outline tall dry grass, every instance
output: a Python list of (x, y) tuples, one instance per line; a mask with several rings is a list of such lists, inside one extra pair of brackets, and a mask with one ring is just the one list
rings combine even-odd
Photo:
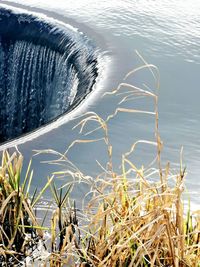
[[(56, 159), (47, 163), (65, 166), (62, 171), (55, 172), (44, 188), (50, 187), (56, 208), (51, 215), (51, 226), (48, 230), (49, 234), (49, 243), (44, 240), (44, 229), (33, 215), (34, 204), (40, 199), (41, 194), (30, 203), (28, 194), (32, 178), (29, 166), (24, 182), (20, 185), (20, 179), (22, 155), (10, 157), (8, 153), (4, 152), (2, 163), (0, 179), (1, 221), (0, 235), (2, 259), (8, 259), (7, 254), (12, 255), (13, 262), (16, 254), (24, 254), (24, 262), (28, 256), (27, 252), (33, 244), (25, 242), (26, 229), (30, 229), (35, 236), (34, 240), (42, 240), (42, 247), (49, 253), (39, 256), (41, 266), (120, 266), (149, 267), (153, 266), (194, 267), (200, 267), (200, 212), (191, 212), (189, 203), (185, 211), (183, 201), (184, 183), (186, 172), (181, 159), (180, 162), (180, 169), (176, 174), (172, 171), (169, 164), (163, 167), (161, 159), (162, 145), (158, 127), (158, 96), (146, 87), (142, 89), (128, 83), (126, 79), (143, 69), (148, 69), (153, 75), (156, 85), (159, 86), (158, 72), (156, 67), (149, 64), (140, 56), (144, 64), (126, 75), (124, 82), (119, 85), (117, 89), (107, 94), (122, 96), (119, 107), (105, 119), (92, 112), (85, 114), (76, 126), (80, 128), (81, 134), (92, 120), (98, 126), (85, 134), (88, 135), (95, 131), (103, 130), (103, 136), (97, 140), (80, 139), (73, 142), (64, 155), (51, 150), (37, 151), (36, 154), (48, 153), (58, 157)], [(131, 146), (130, 151), (122, 155), (120, 171), (115, 171), (113, 164), (113, 151), (109, 136), (109, 121), (120, 112), (137, 113), (155, 117), (155, 140), (139, 140)], [(102, 172), (94, 178), (84, 174), (68, 159), (68, 154), (72, 146), (100, 140), (104, 141), (108, 156), (107, 166), (101, 166)], [(151, 145), (157, 148), (156, 163), (158, 167), (152, 166), (145, 168), (141, 165), (140, 169), (130, 160), (130, 156), (140, 143)], [(84, 205), (82, 211), (78, 212), (75, 206), (69, 206), (70, 192), (73, 188), (73, 183), (87, 183), (90, 187), (89, 193), (90, 201)], [(150, 98), (154, 101), (154, 110), (141, 110), (120, 106), (138, 96)], [(74, 179), (71, 185), (67, 184), (57, 190), (53, 180), (60, 176), (70, 176)], [(19, 235), (21, 241), (20, 246), (14, 246)], [(7, 223), (14, 225), (12, 230), (6, 228)], [(24, 246), (29, 244), (29, 249), (23, 250)], [(81, 224), (77, 223), (81, 216)]]

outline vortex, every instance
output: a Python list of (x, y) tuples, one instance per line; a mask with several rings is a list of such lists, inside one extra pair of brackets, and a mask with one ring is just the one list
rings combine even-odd
[(4, 142), (32, 131), (54, 120), (75, 108), (86, 96), (92, 89), (96, 81), (98, 74), (97, 61), (98, 55), (98, 51), (96, 47), (89, 38), (74, 28), (54, 21), (43, 19), (32, 14), (17, 12), (2, 7), (0, 10), (0, 143)]

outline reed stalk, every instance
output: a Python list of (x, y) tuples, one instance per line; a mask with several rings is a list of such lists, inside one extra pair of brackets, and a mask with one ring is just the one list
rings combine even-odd
[[(29, 192), (33, 175), (29, 165), (24, 179), (21, 178), (23, 157), (16, 151), (11, 155), (5, 150), (2, 155), (2, 162), (0, 170), (0, 258), (6, 267), (27, 260), (30, 255), (30, 251), (34, 252), (40, 246), (48, 253), (44, 255), (40, 254), (35, 259), (32, 255), (31, 261), (33, 265), (36, 259), (41, 261), (42, 266), (64, 266), (133, 267), (151, 267), (155, 266), (164, 267), (200, 267), (200, 212), (191, 212), (189, 201), (187, 213), (184, 209), (183, 196), (186, 173), (181, 159), (179, 172), (174, 172), (170, 167), (169, 162), (164, 168), (161, 158), (163, 145), (159, 133), (158, 99), (157, 94), (146, 88), (139, 88), (127, 82), (128, 78), (143, 69), (149, 69), (159, 87), (158, 71), (156, 67), (148, 63), (140, 56), (144, 65), (128, 73), (123, 83), (106, 95), (122, 96), (119, 106), (113, 113), (104, 119), (94, 112), (90, 112), (82, 116), (76, 126), (80, 128), (80, 133), (84, 136), (100, 130), (103, 132), (102, 137), (98, 139), (84, 139), (75, 140), (64, 154), (52, 150), (36, 151), (36, 154), (52, 154), (58, 158), (47, 163), (61, 165), (63, 170), (52, 174), (42, 191), (37, 196), (35, 192), (31, 198)], [(141, 113), (145, 116), (153, 116), (155, 120), (155, 140), (139, 140), (132, 145), (129, 151), (122, 155), (120, 171), (113, 168), (113, 151), (109, 136), (109, 123), (119, 112), (127, 112), (131, 114)], [(69, 151), (76, 145), (96, 142), (104, 140), (108, 161), (107, 165), (102, 167), (102, 172), (94, 178), (82, 173), (68, 158)], [(39, 223), (35, 213), (36, 205), (47, 188), (50, 188), (54, 205), (54, 209), (51, 215), (51, 226), (48, 228)], [(156, 166), (138, 167), (131, 161), (130, 156), (141, 143), (157, 147)], [(75, 183), (87, 183), (90, 187), (90, 200), (79, 212), (70, 199), (70, 194)], [(154, 103), (154, 110), (141, 110), (120, 106), (138, 95), (152, 99)], [(62, 188), (57, 188), (54, 181), (60, 177), (72, 176), (74, 182), (64, 184)], [(92, 130), (83, 134), (88, 124), (92, 122), (98, 125)], [(45, 241), (45, 231), (49, 232), (49, 240)], [(81, 217), (81, 224), (77, 223)]]

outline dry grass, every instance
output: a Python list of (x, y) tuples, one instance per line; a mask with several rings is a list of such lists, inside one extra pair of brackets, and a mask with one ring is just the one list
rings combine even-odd
[(1, 255), (1, 261), (9, 262), (11, 260), (19, 261), (30, 247), (34, 248), (37, 242), (36, 236), (42, 238), (43, 233), (40, 229), (36, 229), (38, 225), (37, 220), (34, 215), (33, 208), (30, 202), (29, 195), (29, 191), (30, 185), (32, 178), (32, 171), (31, 173), (28, 168), (25, 179), (21, 182), (21, 174), (22, 164), (23, 158), (21, 154), (17, 155), (16, 151), (11, 157), (7, 151), (5, 151), (2, 156), (2, 162), (0, 170), (0, 233)]
[[(200, 262), (200, 246), (199, 242), (200, 232), (200, 221), (197, 215), (196, 219), (189, 212), (187, 218), (184, 217), (183, 210), (183, 205), (181, 197), (183, 190), (183, 172), (176, 176), (176, 185), (172, 187), (168, 185), (167, 177), (164, 177), (165, 182), (162, 184), (158, 182), (154, 184), (148, 182), (142, 169), (138, 170), (128, 161), (124, 159), (123, 165), (123, 173), (115, 176), (100, 185), (99, 183), (94, 195), (87, 209), (90, 222), (88, 229), (91, 233), (84, 253), (88, 262), (95, 266), (194, 266), (199, 266)], [(128, 181), (126, 174), (130, 169), (127, 171), (125, 166), (130, 164), (135, 181), (133, 182)]]
[[(185, 171), (181, 160), (179, 173), (173, 173), (168, 163), (163, 169), (161, 161), (162, 142), (159, 135), (158, 124), (157, 95), (149, 90), (136, 87), (125, 81), (115, 90), (109, 94), (122, 96), (120, 105), (138, 96), (152, 98), (154, 102), (154, 110), (147, 111), (119, 106), (113, 114), (104, 119), (92, 112), (85, 115), (77, 125), (82, 133), (90, 121), (97, 123), (97, 127), (92, 131), (86, 133), (86, 136), (95, 131), (103, 130), (103, 137), (97, 140), (77, 140), (73, 142), (64, 155), (50, 150), (40, 151), (36, 153), (51, 153), (57, 155), (57, 159), (48, 163), (61, 165), (66, 167), (61, 171), (53, 174), (52, 178), (48, 180), (45, 189), (50, 186), (56, 206), (51, 218), (50, 237), (50, 246), (48, 256), (43, 259), (42, 266), (119, 266), (149, 267), (153, 266), (200, 267), (200, 212), (192, 213), (188, 204), (188, 212), (184, 211), (183, 198)], [(8, 259), (8, 255), (12, 255), (12, 260), (20, 253), (27, 256), (27, 249), (23, 248), (32, 245), (26, 238), (26, 232), (32, 225), (31, 234), (35, 234), (35, 239), (43, 240), (44, 229), (38, 223), (33, 213), (34, 206), (41, 196), (41, 193), (30, 205), (28, 192), (30, 187), (32, 176), (29, 166), (24, 182), (20, 184), (20, 176), (23, 156), (14, 154), (11, 158), (8, 153), (4, 152), (0, 174), (1, 228), (0, 227), (1, 252), (4, 262)], [(120, 173), (115, 172), (112, 162), (113, 153), (109, 138), (108, 122), (120, 112), (139, 113), (149, 116), (155, 116), (155, 140), (140, 140), (131, 147), (129, 151), (122, 156)], [(83, 174), (68, 158), (68, 152), (76, 144), (104, 140), (108, 155), (108, 162), (97, 177), (90, 177)], [(68, 185), (64, 194), (65, 184), (62, 189), (57, 189), (52, 180), (59, 176), (67, 176), (68, 174), (73, 178), (73, 183), (80, 182), (89, 184), (91, 188), (89, 193), (91, 197), (89, 203), (83, 207), (82, 216), (85, 220), (78, 226), (76, 207), (70, 208), (68, 201), (72, 187)], [(157, 147), (156, 167), (136, 167), (129, 157), (134, 151), (139, 143), (149, 144)], [(125, 79), (142, 69), (149, 69), (153, 75), (157, 84), (159, 84), (157, 69), (153, 66), (148, 64), (141, 58), (145, 62), (143, 66), (129, 73)], [(6, 228), (8, 224), (14, 227)], [(17, 246), (18, 242), (16, 238), (21, 240)]]

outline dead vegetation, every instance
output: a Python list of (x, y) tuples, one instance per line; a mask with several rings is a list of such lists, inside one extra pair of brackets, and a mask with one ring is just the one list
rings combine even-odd
[[(200, 267), (200, 212), (190, 212), (190, 204), (184, 209), (183, 199), (184, 183), (186, 173), (181, 160), (179, 172), (175, 173), (170, 169), (170, 164), (162, 167), (161, 157), (162, 145), (158, 129), (157, 95), (146, 89), (138, 88), (124, 81), (118, 88), (109, 94), (122, 96), (120, 103), (124, 103), (139, 95), (145, 97), (153, 98), (155, 110), (147, 111), (118, 107), (115, 112), (104, 120), (96, 114), (91, 112), (84, 116), (77, 125), (81, 133), (91, 121), (96, 122), (97, 126), (93, 131), (103, 130), (103, 137), (98, 140), (103, 140), (107, 148), (108, 162), (106, 166), (102, 167), (103, 172), (96, 177), (90, 177), (83, 174), (67, 157), (69, 151), (75, 144), (91, 142), (95, 140), (75, 140), (64, 155), (50, 150), (37, 152), (57, 155), (57, 159), (48, 163), (65, 165), (62, 172), (53, 174), (40, 194), (31, 198), (29, 191), (33, 174), (29, 165), (25, 179), (21, 179), (22, 155), (16, 152), (10, 156), (6, 150), (3, 154), (0, 175), (0, 225), (1, 261), (4, 266), (12, 266), (17, 263), (26, 262), (26, 258), (30, 256), (33, 267), (35, 260), (40, 260), (37, 266), (82, 266), (151, 267), (155, 266), (164, 267)], [(120, 172), (115, 171), (112, 162), (112, 146), (109, 139), (108, 122), (120, 112), (139, 113), (155, 117), (155, 141), (141, 140), (133, 144), (129, 152), (122, 155)], [(85, 221), (78, 225), (77, 207), (68, 205), (73, 184), (57, 189), (53, 179), (60, 175), (71, 175), (74, 182), (86, 183), (91, 186), (89, 203), (79, 213), (84, 214)], [(146, 169), (142, 166), (138, 169), (129, 158), (139, 143), (150, 144), (157, 147), (157, 168), (153, 167)], [(51, 227), (47, 229), (38, 222), (34, 213), (35, 205), (38, 201), (48, 186), (51, 190), (55, 205), (51, 218)], [(148, 64), (142, 59), (145, 64), (127, 75), (125, 79), (144, 68), (150, 69), (157, 84), (159, 84), (156, 73), (157, 69), (153, 66)], [(38, 241), (47, 253), (46, 256), (39, 255), (37, 259), (31, 258), (34, 253), (29, 253), (38, 249)], [(50, 246), (46, 247), (44, 235), (47, 230), (49, 234)]]

